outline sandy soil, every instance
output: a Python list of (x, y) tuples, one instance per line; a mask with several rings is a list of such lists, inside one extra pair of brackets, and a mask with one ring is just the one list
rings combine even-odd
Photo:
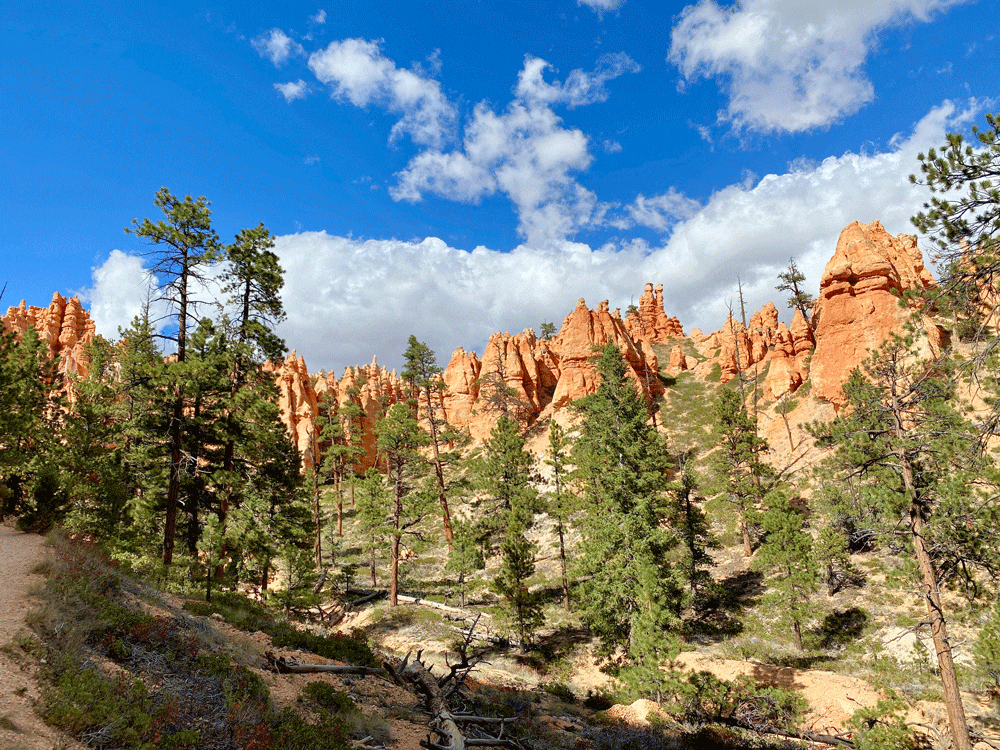
[(39, 697), (32, 667), (19, 649), (9, 647), (20, 630), (28, 632), (23, 619), (33, 604), (30, 591), (42, 581), (42, 576), (30, 572), (45, 559), (45, 540), (40, 536), (20, 533), (7, 524), (0, 524), (0, 750), (49, 750), (53, 748), (82, 748), (77, 743), (45, 725), (33, 711), (33, 701)]

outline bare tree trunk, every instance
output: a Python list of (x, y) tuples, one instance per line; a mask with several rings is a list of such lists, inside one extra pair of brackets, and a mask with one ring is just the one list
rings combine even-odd
[(391, 547), (389, 602), (391, 608), (398, 606), (398, 573), (400, 554), (400, 527), (402, 515), (402, 496), (401, 477), (397, 475), (395, 486), (394, 531)]
[(931, 623), (931, 628), (952, 736), (956, 750), (971, 750), (972, 746), (968, 727), (954, 665), (952, 651), (948, 637), (946, 623), (943, 613), (937, 579), (922, 533), (922, 520), (917, 503), (912, 503), (910, 513), (910, 530), (922, 581), (923, 595)]
[[(752, 542), (748, 523), (744, 520), (741, 519), (741, 529), (744, 548), (744, 553), (745, 557), (751, 557), (753, 553)], [(741, 510), (741, 514), (745, 511)]]
[(175, 389), (175, 397), (169, 432), (171, 440), (171, 459), (166, 506), (162, 560), (164, 565), (168, 566), (172, 564), (172, 559), (176, 533), (176, 523), (180, 489), (180, 473), (181, 469), (183, 406), (183, 391), (179, 384)]
[[(558, 532), (563, 595), (564, 608), (567, 613), (571, 612), (570, 601), (570, 595), (567, 571), (567, 565), (564, 540), (564, 530), (561, 518), (558, 523)], [(463, 596), (463, 607), (464, 605), (464, 594)]]
[(442, 510), (444, 530), (449, 552), (453, 551), (453, 532), (450, 520), (450, 510), (445, 491), (445, 483), (439, 449), (437, 426), (434, 407), (429, 384), (424, 389), (428, 412), (428, 419), (431, 436), (431, 443), (433, 451), (433, 461), (438, 489), (439, 500)]
[(971, 739), (958, 684), (939, 591), (937, 576), (923, 536), (923, 519), (921, 513), (921, 498), (914, 481), (912, 464), (904, 443), (906, 429), (904, 424), (902, 408), (893, 392), (892, 407), (900, 446), (897, 453), (905, 490), (912, 499), (909, 511), (909, 529), (920, 574), (925, 602), (931, 623), (931, 629), (954, 747), (958, 750), (972, 750)]

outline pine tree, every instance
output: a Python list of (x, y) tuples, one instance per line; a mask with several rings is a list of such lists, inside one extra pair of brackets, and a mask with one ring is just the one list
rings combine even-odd
[(803, 515), (790, 504), (783, 492), (772, 489), (767, 498), (768, 509), (761, 517), (761, 526), (765, 536), (754, 562), (754, 568), (770, 574), (770, 590), (764, 599), (781, 614), (781, 619), (791, 627), (798, 650), (803, 652), (802, 627), (814, 617), (816, 608), (811, 601), (819, 582), (819, 571), (814, 553), (812, 535), (805, 529)]
[(558, 541), (564, 611), (570, 612), (571, 606), (565, 535), (569, 517), (576, 507), (575, 497), (566, 487), (570, 472), (568, 450), (570, 444), (565, 431), (556, 421), (550, 421), (550, 428), (548, 457), (545, 462), (550, 467), (552, 490), (549, 494), (546, 506), (547, 512), (556, 522), (556, 530)]
[(387, 477), (392, 491), (393, 503), (391, 513), (391, 541), (389, 602), (391, 607), (398, 606), (399, 572), (402, 538), (422, 521), (427, 511), (426, 495), (416, 492), (415, 482), (423, 473), (426, 462), (418, 450), (429, 444), (429, 439), (405, 403), (396, 403), (389, 408), (385, 417), (377, 422), (375, 427), (377, 436), (376, 444), (381, 458), (385, 464)]
[(679, 594), (673, 584), (666, 553), (676, 542), (674, 535), (659, 522), (666, 516), (666, 452), (662, 439), (647, 422), (647, 407), (633, 383), (626, 378), (626, 365), (616, 346), (609, 342), (595, 359), (601, 380), (595, 392), (574, 404), (582, 418), (572, 456), (578, 493), (584, 502), (583, 541), (580, 558), (580, 612), (583, 620), (600, 641), (602, 653), (609, 654), (617, 647), (631, 648), (636, 622), (655, 600), (663, 602), (673, 618), (679, 615)]
[(710, 529), (710, 524), (699, 504), (696, 492), (699, 482), (698, 476), (687, 460), (680, 470), (680, 475), (670, 486), (675, 502), (671, 523), (676, 531), (679, 540), (677, 562), (675, 566), (675, 574), (687, 587), (688, 593), (685, 597), (685, 604), (693, 601), (701, 589), (710, 585), (712, 579), (708, 568), (712, 563), (712, 558), (708, 550), (720, 546)]
[(444, 465), (441, 454), (441, 447), (447, 443), (442, 432), (447, 432), (445, 421), (439, 412), (443, 412), (440, 402), (445, 386), (442, 376), (442, 370), (437, 363), (435, 354), (427, 345), (411, 335), (408, 340), (408, 347), (404, 354), (406, 365), (402, 373), (402, 379), (410, 385), (418, 399), (423, 398), (422, 408), (426, 409), (426, 420), (428, 427), (439, 503), (441, 507), (445, 538), (450, 552), (453, 546), (453, 534), (444, 473)]
[(534, 573), (535, 546), (526, 539), (526, 512), (512, 512), (500, 546), (501, 562), (499, 570), (492, 584), (493, 590), (501, 596), (506, 604), (507, 614), (512, 622), (522, 649), (529, 650), (533, 644), (535, 631), (544, 623), (541, 593), (529, 591), (528, 581)]
[(761, 454), (768, 450), (767, 442), (758, 436), (755, 422), (747, 412), (740, 394), (728, 388), (720, 390), (715, 412), (716, 420), (715, 430), (719, 448), (712, 456), (712, 462), (720, 479), (724, 499), (734, 507), (738, 521), (745, 557), (753, 555), (753, 542), (758, 530), (759, 507), (766, 493), (768, 483), (773, 479), (773, 470), (761, 459)]
[[(935, 262), (946, 271), (939, 288), (931, 292), (933, 297), (967, 324), (966, 331), (970, 337), (977, 336), (996, 313), (1000, 260), (1000, 114), (986, 114), (987, 127), (982, 130), (974, 126), (972, 144), (966, 143), (961, 133), (948, 133), (946, 144), (919, 155), (921, 176), (910, 175), (911, 183), (927, 186), (933, 195), (911, 222), (923, 233), (927, 234), (938, 252)], [(995, 348), (998, 342), (994, 335), (990, 349)]]
[(3, 496), (0, 500), (0, 518), (16, 514), (29, 499), (29, 486), (40, 468), (53, 461), (61, 449), (60, 436), (62, 378), (57, 369), (57, 361), (48, 359), (47, 347), (40, 339), (33, 326), (29, 326), (19, 341), (9, 332), (0, 328), (0, 478), (3, 482)]
[(469, 576), (484, 567), (485, 563), (481, 549), (476, 540), (474, 528), (469, 522), (456, 521), (454, 528), (454, 545), (448, 556), (445, 572), (456, 575), (460, 598), (460, 607), (466, 607), (466, 597), (467, 581)]
[(357, 532), (361, 539), (361, 554), (367, 558), (372, 588), (377, 587), (377, 568), (379, 554), (385, 549), (387, 539), (390, 535), (391, 526), (388, 520), (391, 516), (393, 504), (383, 477), (375, 468), (371, 468), (358, 479), (356, 512)]
[(501, 415), (484, 445), (480, 473), (480, 486), (484, 495), (479, 501), (486, 509), (478, 525), (479, 536), (484, 547), (490, 550), (497, 549), (501, 556), (501, 568), (493, 584), (494, 590), (502, 596), (522, 646), (528, 649), (533, 639), (533, 634), (542, 621), (540, 596), (529, 591), (527, 582), (534, 572), (534, 546), (524, 536), (532, 524), (538, 505), (538, 493), (532, 485), (534, 460), (525, 448), (525, 439), (520, 433), (518, 423), (506, 415)]
[[(206, 270), (218, 260), (221, 250), (217, 235), (211, 226), (211, 215), (208, 201), (203, 197), (178, 199), (165, 188), (160, 188), (153, 201), (163, 212), (166, 219), (154, 222), (147, 218), (140, 222), (136, 218), (126, 231), (146, 240), (153, 248), (145, 254), (153, 261), (148, 273), (160, 283), (160, 299), (176, 311), (173, 321), (175, 332), (169, 336), (177, 344), (176, 363), (183, 364), (187, 357), (187, 338), (189, 327), (198, 320), (195, 287), (206, 280)], [(163, 533), (162, 561), (168, 566), (172, 563), (180, 498), (184, 456), (183, 436), (186, 419), (183, 378), (175, 378), (173, 384), (173, 400), (169, 425), (171, 454)]]
[(807, 324), (811, 340), (815, 343), (815, 322), (811, 314), (814, 301), (813, 297), (801, 289), (800, 285), (806, 278), (796, 266), (795, 259), (791, 258), (787, 269), (777, 275), (781, 283), (774, 287), (780, 291), (790, 292), (787, 302), (788, 309), (797, 309)]
[(952, 405), (954, 389), (946, 360), (924, 361), (917, 356), (913, 334), (893, 337), (852, 373), (843, 388), (847, 402), (838, 419), (813, 431), (837, 450), (824, 473), (832, 483), (855, 479), (854, 502), (864, 511), (875, 541), (885, 545), (898, 542), (900, 529), (917, 564), (916, 581), (927, 608), (953, 741), (958, 748), (972, 747), (957, 682), (940, 590), (943, 580), (960, 577), (980, 565), (990, 567), (996, 564), (994, 542), (1000, 531), (1000, 518), (994, 504), (983, 495), (984, 468), (975, 449), (974, 432)]

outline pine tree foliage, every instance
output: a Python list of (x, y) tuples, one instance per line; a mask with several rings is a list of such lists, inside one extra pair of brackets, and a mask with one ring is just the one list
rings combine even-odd
[(525, 438), (520, 434), (518, 422), (502, 413), (484, 445), (479, 472), (480, 499), (479, 506), (483, 512), (477, 528), (481, 544), (486, 550), (499, 552), (501, 559), (500, 571), (493, 582), (493, 589), (504, 599), (507, 614), (523, 648), (531, 647), (535, 630), (542, 624), (542, 601), (539, 593), (529, 591), (528, 580), (534, 573), (535, 546), (528, 541), (525, 534), (532, 525), (539, 506), (538, 493), (534, 486), (534, 459), (525, 448)]
[(720, 449), (712, 455), (712, 462), (720, 479), (721, 489), (725, 500), (733, 506), (739, 526), (745, 556), (750, 558), (759, 530), (759, 515), (764, 497), (774, 478), (774, 471), (761, 457), (769, 449), (766, 441), (758, 435), (756, 422), (747, 411), (740, 393), (724, 387), (719, 393), (716, 409), (715, 435)]
[(794, 258), (790, 258), (788, 269), (778, 274), (779, 283), (775, 288), (779, 291), (785, 291), (789, 293), (787, 304), (788, 308), (798, 310), (809, 327), (810, 336), (815, 344), (815, 322), (812, 316), (812, 310), (814, 298), (804, 290), (801, 286), (806, 279), (805, 275), (798, 269)]
[(970, 577), (976, 566), (996, 571), (995, 539), (1000, 531), (1000, 514), (982, 482), (990, 473), (979, 459), (974, 431), (953, 406), (954, 386), (946, 360), (928, 361), (918, 358), (913, 335), (893, 337), (852, 373), (843, 389), (848, 402), (838, 419), (814, 431), (837, 450), (824, 471), (828, 482), (856, 481), (853, 499), (862, 511), (878, 543), (908, 550), (917, 564), (916, 581), (927, 608), (954, 744), (962, 749), (972, 747), (957, 684), (940, 589), (944, 582), (968, 583), (967, 593), (975, 594), (974, 582)]
[[(992, 314), (996, 311), (998, 285), (1000, 281), (1000, 114), (986, 114), (986, 129), (972, 128), (973, 142), (968, 144), (961, 133), (948, 133), (946, 144), (919, 155), (921, 176), (910, 175), (911, 183), (927, 186), (933, 195), (911, 222), (922, 232), (927, 234), (938, 251), (936, 262), (947, 271), (941, 286), (954, 301), (972, 300), (986, 306)], [(960, 309), (967, 311), (974, 309), (963, 305)]]
[(427, 493), (419, 492), (417, 480), (424, 475), (427, 464), (419, 450), (428, 445), (430, 439), (406, 404), (398, 403), (391, 406), (383, 419), (376, 423), (377, 445), (380, 457), (384, 464), (388, 483), (392, 492), (391, 522), (389, 604), (393, 607), (398, 606), (399, 580), (399, 567), (404, 535), (415, 533), (414, 529), (423, 519), (429, 510)]
[(17, 513), (29, 499), (31, 484), (43, 467), (52, 462), (61, 449), (57, 437), (61, 412), (61, 377), (57, 369), (57, 362), (47, 359), (47, 348), (30, 325), (18, 342), (12, 334), (0, 328), (0, 478), (2, 485), (0, 500), (0, 518)]
[(446, 388), (442, 375), (443, 371), (437, 362), (435, 353), (427, 345), (411, 335), (408, 340), (408, 347), (404, 353), (406, 365), (402, 373), (403, 380), (408, 383), (418, 399), (422, 399), (420, 406), (424, 411), (430, 437), (430, 443), (439, 503), (441, 507), (443, 528), (449, 551), (453, 548), (453, 535), (448, 497), (448, 489), (445, 477), (445, 459), (442, 455), (442, 448), (448, 446), (450, 434), (454, 432), (447, 424), (443, 417), (442, 396)]
[(818, 610), (812, 601), (820, 580), (812, 535), (806, 527), (802, 513), (792, 506), (785, 494), (779, 490), (772, 490), (767, 497), (768, 508), (761, 517), (761, 526), (765, 536), (753, 564), (754, 568), (770, 575), (770, 588), (764, 599), (778, 614), (781, 621), (792, 630), (798, 650), (803, 651), (803, 628), (816, 617)]
[(570, 518), (578, 507), (575, 495), (568, 488), (571, 471), (569, 460), (570, 440), (564, 428), (552, 419), (549, 426), (548, 456), (544, 461), (551, 471), (550, 490), (547, 496), (546, 510), (555, 521), (558, 542), (563, 603), (566, 612), (570, 612), (571, 608), (566, 535)]
[(628, 650), (636, 633), (636, 622), (657, 601), (663, 601), (672, 618), (678, 616), (680, 595), (674, 584), (666, 554), (676, 543), (676, 536), (659, 522), (667, 515), (666, 483), (667, 457), (663, 440), (647, 422), (648, 410), (634, 383), (626, 379), (627, 366), (616, 346), (609, 343), (597, 354), (596, 363), (601, 381), (594, 393), (575, 403), (582, 420), (572, 453), (577, 491), (584, 504), (583, 542), (579, 558), (580, 616), (599, 640), (602, 652), (608, 654), (620, 646)]

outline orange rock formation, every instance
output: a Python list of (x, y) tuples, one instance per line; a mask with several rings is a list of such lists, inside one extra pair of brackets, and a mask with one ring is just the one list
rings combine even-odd
[(646, 283), (638, 305), (638, 312), (627, 316), (624, 322), (626, 330), (633, 340), (648, 341), (652, 343), (665, 343), (672, 339), (684, 338), (682, 326), (676, 317), (668, 317), (664, 311), (663, 289), (662, 284), (657, 284), (654, 291), (653, 283)]
[[(815, 308), (817, 346), (812, 360), (810, 377), (813, 395), (836, 404), (843, 403), (842, 384), (853, 369), (894, 332), (898, 332), (914, 308), (899, 303), (903, 291), (924, 289), (934, 285), (934, 280), (925, 267), (915, 236), (901, 234), (895, 237), (888, 234), (879, 221), (869, 225), (854, 222), (841, 233), (834, 256), (826, 266), (820, 285), (820, 293)], [(928, 326), (929, 343), (932, 348), (940, 345), (936, 328)]]
[(24, 300), (16, 307), (9, 307), (7, 313), (1, 318), (4, 328), (19, 337), (23, 335), (29, 325), (34, 327), (42, 341), (47, 343), (50, 357), (59, 357), (59, 370), (65, 374), (86, 376), (89, 360), (84, 350), (92, 341), (95, 334), (95, 325), (77, 297), (72, 297), (68, 301), (57, 291), (53, 296), (51, 304), (46, 308), (27, 306)]

